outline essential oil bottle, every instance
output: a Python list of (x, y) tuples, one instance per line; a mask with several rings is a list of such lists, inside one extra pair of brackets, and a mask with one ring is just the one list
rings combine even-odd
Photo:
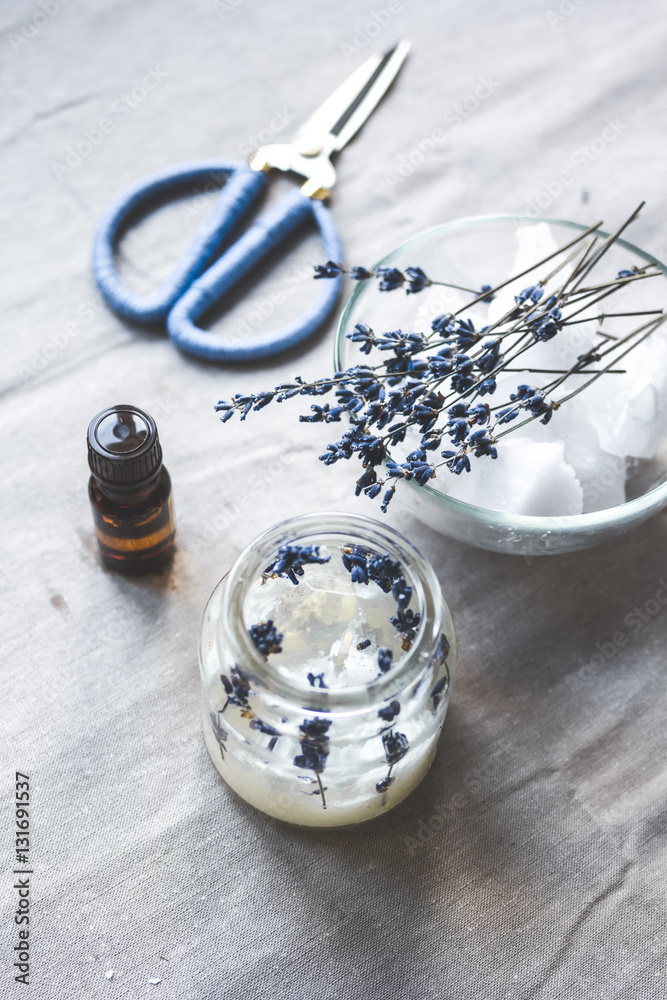
[(89, 495), (102, 559), (107, 566), (128, 573), (142, 573), (163, 567), (173, 555), (175, 532), (171, 479), (162, 462), (162, 451), (155, 422), (148, 413), (132, 405), (116, 405), (103, 410), (94, 417), (88, 428), (88, 461), (92, 474), (89, 481)]

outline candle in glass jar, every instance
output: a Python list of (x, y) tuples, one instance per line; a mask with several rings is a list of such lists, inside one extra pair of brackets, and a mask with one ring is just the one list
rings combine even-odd
[(354, 823), (379, 814), (403, 799), (422, 778), (432, 760), (445, 713), (456, 656), (455, 630), (431, 566), (398, 533), (367, 518), (335, 514), (299, 517), (266, 532), (245, 551), (212, 596), (205, 615), (200, 651), (205, 739), (213, 761), (229, 785), (252, 805), (288, 822), (318, 826)]

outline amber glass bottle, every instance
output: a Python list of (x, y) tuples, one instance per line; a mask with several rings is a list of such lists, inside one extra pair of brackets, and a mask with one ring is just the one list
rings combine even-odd
[(88, 461), (92, 474), (88, 484), (97, 537), (103, 562), (112, 568), (130, 573), (147, 572), (164, 566), (173, 555), (175, 528), (170, 475), (162, 464), (162, 451), (155, 422), (149, 414), (132, 405), (117, 405), (103, 410), (94, 417), (88, 428)]

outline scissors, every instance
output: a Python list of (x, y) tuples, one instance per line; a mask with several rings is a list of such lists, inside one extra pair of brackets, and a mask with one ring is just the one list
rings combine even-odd
[[(307, 120), (292, 143), (269, 144), (258, 149), (247, 164), (212, 161), (191, 162), (154, 174), (130, 189), (111, 206), (97, 228), (93, 248), (93, 270), (97, 285), (110, 308), (123, 318), (149, 325), (165, 321), (172, 341), (183, 351), (213, 361), (244, 361), (277, 354), (304, 340), (331, 314), (340, 293), (342, 277), (323, 282), (319, 297), (307, 313), (295, 321), (246, 344), (227, 336), (213, 335), (197, 325), (197, 321), (255, 266), (273, 248), (279, 246), (303, 221), (313, 218), (320, 232), (327, 260), (340, 261), (343, 250), (330, 212), (324, 203), (336, 183), (336, 172), (330, 158), (353, 137), (377, 105), (402, 66), (410, 46), (404, 39), (387, 52), (370, 57)], [(167, 280), (151, 296), (139, 297), (122, 282), (114, 258), (114, 248), (132, 215), (156, 198), (181, 193), (190, 185), (219, 176), (226, 181), (208, 218)], [(219, 256), (228, 236), (267, 187), (271, 169), (299, 175), (304, 183), (246, 229), (244, 233)]]

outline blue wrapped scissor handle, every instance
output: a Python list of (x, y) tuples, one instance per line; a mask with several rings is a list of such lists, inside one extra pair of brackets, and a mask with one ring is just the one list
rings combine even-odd
[[(277, 354), (303, 341), (321, 325), (334, 309), (341, 289), (342, 278), (322, 282), (318, 300), (297, 320), (243, 344), (223, 333), (210, 334), (196, 324), (203, 314), (225, 296), (270, 250), (282, 244), (301, 223), (313, 218), (323, 240), (325, 259), (341, 260), (343, 250), (330, 212), (321, 200), (310, 198), (297, 189), (251, 224), (242, 235), (218, 256), (236, 226), (267, 187), (268, 175), (240, 163), (202, 161), (183, 164), (153, 175), (132, 188), (113, 204), (98, 226), (93, 245), (93, 269), (96, 282), (108, 305), (119, 315), (134, 322), (153, 324), (166, 320), (169, 336), (183, 352), (216, 361), (244, 361)], [(152, 200), (180, 193), (193, 185), (222, 175), (227, 178), (214, 207), (172, 273), (154, 293), (143, 297), (133, 293), (122, 281), (114, 259), (114, 248), (126, 222)]]

